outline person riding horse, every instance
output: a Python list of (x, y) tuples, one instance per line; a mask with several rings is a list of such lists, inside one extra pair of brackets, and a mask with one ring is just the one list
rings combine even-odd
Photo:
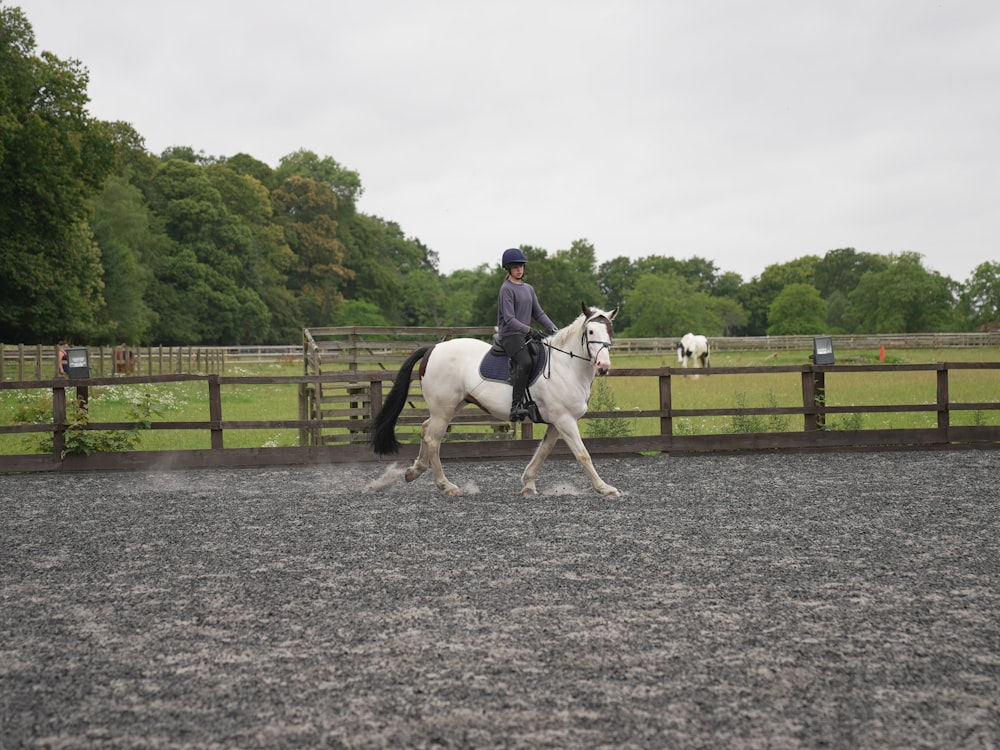
[(501, 265), (507, 272), (507, 276), (499, 291), (498, 304), (497, 331), (501, 344), (512, 364), (512, 402), (509, 418), (511, 422), (520, 421), (530, 416), (530, 411), (525, 401), (525, 396), (532, 363), (528, 343), (531, 339), (542, 340), (542, 332), (530, 327), (533, 319), (553, 334), (558, 329), (540, 306), (534, 288), (523, 280), (527, 258), (519, 248), (510, 248), (503, 252)]

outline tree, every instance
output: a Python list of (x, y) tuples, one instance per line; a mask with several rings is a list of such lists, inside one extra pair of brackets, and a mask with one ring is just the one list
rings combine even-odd
[(724, 326), (719, 310), (712, 303), (713, 298), (705, 292), (697, 291), (695, 282), (682, 278), (675, 274), (646, 274), (639, 278), (624, 304), (633, 310), (633, 322), (622, 334), (631, 337), (650, 337), (681, 336), (688, 332), (695, 332), (709, 336), (721, 334)]
[(277, 180), (274, 169), (267, 164), (247, 154), (241, 152), (224, 160), (225, 166), (238, 174), (253, 177), (270, 191), (277, 186)]
[(329, 185), (309, 178), (293, 176), (284, 180), (271, 195), (275, 205), (275, 219), (283, 226), (287, 243), (296, 256), (289, 273), (289, 287), (297, 297), (302, 324), (306, 326), (328, 325), (334, 311), (343, 300), (341, 285), (354, 274), (343, 265), (344, 247), (337, 238), (337, 223), (335, 219), (337, 198)]
[(765, 335), (768, 324), (768, 315), (771, 305), (782, 289), (791, 284), (799, 283), (813, 285), (815, 268), (819, 260), (817, 256), (808, 255), (782, 264), (773, 264), (766, 267), (759, 278), (755, 278), (739, 289), (739, 301), (750, 317), (743, 334), (752, 336)]
[(961, 306), (970, 325), (977, 328), (994, 329), (1000, 325), (1000, 262), (986, 262), (977, 266), (967, 283), (961, 297)]
[[(497, 309), (499, 290), (505, 278), (505, 272), (494, 262), (480, 264), (475, 270), (473, 276), (452, 275), (454, 280), (448, 283), (453, 284), (461, 280), (465, 281), (470, 298), (465, 325), (478, 326), (492, 326), (497, 324)], [(545, 300), (539, 300), (544, 308)]]
[[(356, 213), (345, 218), (337, 227), (337, 236), (344, 245), (343, 266), (351, 271), (351, 276), (344, 279), (342, 290), (344, 298), (370, 301), (376, 304), (386, 317), (397, 324), (404, 324), (416, 308), (409, 302), (408, 312), (403, 310), (404, 299), (409, 299), (406, 291), (408, 275), (415, 273), (420, 276), (426, 273), (438, 277), (435, 256), (416, 239), (406, 237), (398, 224), (372, 216)], [(433, 304), (442, 304), (440, 300)]]
[(225, 210), (250, 232), (244, 261), (236, 278), (237, 283), (255, 291), (264, 302), (271, 314), (269, 330), (260, 332), (261, 343), (284, 343), (298, 340), (301, 334), (301, 326), (294, 296), (287, 287), (288, 274), (295, 261), (295, 255), (286, 241), (282, 228), (275, 222), (273, 206), (269, 192), (263, 183), (254, 176), (232, 169), (230, 160), (207, 166), (205, 172), (212, 186), (218, 191)]
[(849, 296), (852, 306), (854, 323), (853, 330), (874, 333), (907, 333), (958, 330), (953, 289), (954, 283), (937, 273), (924, 270), (919, 254), (905, 253), (893, 259), (885, 270), (868, 272), (862, 276), (856, 288)]
[(835, 290), (826, 301), (827, 305), (827, 330), (831, 333), (836, 333), (840, 334), (845, 333), (852, 332), (850, 328), (852, 324), (851, 315), (851, 304), (848, 296), (839, 290)]
[(769, 323), (768, 335), (779, 335), (815, 334), (823, 331), (826, 325), (827, 307), (819, 292), (814, 286), (807, 284), (790, 284), (781, 291), (770, 306), (768, 318)]
[(363, 188), (358, 173), (343, 167), (335, 160), (330, 157), (321, 158), (312, 151), (301, 149), (281, 158), (279, 165), (275, 172), (275, 179), (279, 183), (292, 177), (308, 178), (327, 185), (337, 197), (337, 204), (345, 216), (356, 211), (356, 203), (363, 193)]
[[(603, 263), (599, 267), (597, 273), (598, 283), (604, 295), (604, 309), (613, 308), (620, 304), (634, 287), (639, 274), (630, 258), (623, 256), (619, 256)], [(624, 306), (615, 321), (624, 329), (629, 324), (629, 316)]]
[(344, 247), (343, 265), (352, 271), (352, 275), (344, 279), (342, 289), (345, 300), (369, 302), (379, 309), (386, 319), (398, 325), (402, 323), (402, 315), (400, 307), (404, 285), (404, 274), (397, 264), (393, 262), (393, 253), (398, 227), (375, 217), (356, 214), (338, 226), (337, 235)]
[(748, 318), (746, 310), (733, 298), (713, 295), (708, 304), (715, 310), (722, 325), (721, 336), (734, 336), (734, 331), (738, 330), (746, 325)]
[(114, 150), (114, 161), (113, 174), (123, 177), (140, 189), (148, 184), (155, 175), (159, 160), (146, 150), (144, 139), (128, 122), (116, 121), (105, 125)]
[[(535, 287), (542, 307), (557, 326), (561, 327), (569, 324), (580, 314), (582, 302), (594, 306), (601, 304), (605, 298), (596, 280), (596, 251), (588, 241), (581, 239), (573, 242), (569, 249), (560, 250), (550, 257), (543, 251), (524, 249), (529, 258), (526, 280)], [(493, 293), (499, 288), (499, 283)]]
[(824, 299), (829, 299), (831, 295), (838, 291), (848, 296), (856, 287), (862, 276), (867, 272), (885, 270), (889, 263), (884, 257), (870, 253), (859, 253), (853, 248), (842, 248), (828, 251), (815, 265), (814, 274), (814, 284)]
[(154, 260), (155, 281), (150, 290), (150, 304), (160, 316), (151, 334), (164, 343), (240, 344), (260, 341), (270, 328), (270, 311), (250, 283), (253, 249), (253, 233), (247, 223), (228, 211), (218, 188), (214, 186), (206, 168), (181, 160), (161, 162), (150, 192), (156, 197), (153, 205), (169, 239), (163, 254)]
[(345, 300), (334, 313), (331, 325), (336, 326), (386, 326), (390, 324), (376, 305), (366, 301), (356, 300)]
[(427, 269), (416, 269), (407, 274), (403, 298), (404, 323), (408, 325), (421, 326), (439, 326), (444, 325), (446, 307), (444, 301), (443, 285), (440, 276), (434, 271)]
[(155, 320), (155, 316), (145, 300), (145, 293), (152, 279), (150, 268), (143, 261), (143, 252), (153, 252), (155, 247), (161, 246), (165, 238), (154, 234), (151, 228), (151, 217), (142, 193), (122, 176), (110, 177), (101, 193), (94, 200), (93, 232), (102, 256), (104, 294), (107, 304), (98, 314), (99, 332), (97, 337), (101, 343), (112, 344), (123, 342), (135, 345), (144, 342)]
[(715, 296), (723, 298), (729, 298), (735, 302), (738, 298), (740, 288), (743, 286), (743, 279), (741, 275), (735, 272), (726, 272), (717, 277), (714, 287), (712, 291)]
[(0, 224), (0, 341), (54, 340), (66, 336), (84, 340), (97, 330), (97, 314), (103, 303), (101, 258), (89, 228), (89, 202), (112, 168), (114, 152), (106, 126), (90, 117), (86, 109), (88, 76), (77, 60), (64, 61), (45, 51), (36, 57), (34, 32), (19, 8), (0, 7)]
[(484, 320), (477, 320), (474, 314), (474, 303), (478, 288), (489, 275), (485, 267), (481, 266), (476, 270), (459, 269), (443, 279), (444, 295), (444, 325), (460, 327), (473, 326), (492, 325), (494, 321)]

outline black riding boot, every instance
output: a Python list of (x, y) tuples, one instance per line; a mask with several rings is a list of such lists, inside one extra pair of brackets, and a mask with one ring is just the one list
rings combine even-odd
[(512, 382), (513, 386), (512, 403), (509, 419), (512, 422), (517, 422), (529, 417), (529, 411), (524, 405), (525, 396), (529, 370), (527, 367), (520, 366), (517, 362), (512, 362)]

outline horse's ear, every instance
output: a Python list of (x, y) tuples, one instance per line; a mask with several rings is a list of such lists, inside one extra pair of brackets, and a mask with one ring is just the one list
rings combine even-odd
[(613, 321), (616, 317), (619, 312), (620, 308), (620, 305), (619, 305), (611, 311), (609, 315), (609, 319)]
[(586, 318), (589, 318), (591, 314), (591, 310), (586, 304), (585, 302), (581, 302), (581, 306), (583, 314)]

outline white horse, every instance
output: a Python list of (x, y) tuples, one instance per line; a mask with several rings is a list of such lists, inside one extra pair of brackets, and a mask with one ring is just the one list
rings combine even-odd
[[(403, 364), (385, 401), (373, 424), (372, 444), (375, 452), (382, 455), (398, 452), (400, 445), (395, 435), (395, 425), (407, 399), (413, 368), (420, 361), (419, 376), (429, 416), (423, 423), (419, 454), (405, 474), (406, 481), (414, 481), (431, 466), (437, 488), (450, 495), (461, 495), (461, 489), (446, 478), (440, 460), (441, 440), (457, 411), (469, 402), (505, 421), (511, 408), (512, 388), (509, 382), (484, 378), (479, 367), (490, 354), (491, 344), (476, 339), (458, 338), (421, 348), (411, 354)], [(582, 314), (570, 325), (556, 332), (542, 342), (548, 358), (542, 376), (528, 388), (548, 429), (521, 477), (523, 496), (537, 495), (536, 478), (542, 465), (561, 435), (588, 475), (595, 490), (605, 497), (619, 497), (621, 492), (601, 479), (582, 440), (577, 422), (586, 413), (592, 384), (596, 374), (606, 375), (611, 369), (610, 351), (613, 332), (612, 322), (618, 313), (618, 307), (609, 312), (583, 305)]]
[(703, 335), (696, 335), (688, 332), (677, 345), (678, 361), (686, 368), (690, 360), (693, 367), (710, 367), (710, 346), (707, 338)]

